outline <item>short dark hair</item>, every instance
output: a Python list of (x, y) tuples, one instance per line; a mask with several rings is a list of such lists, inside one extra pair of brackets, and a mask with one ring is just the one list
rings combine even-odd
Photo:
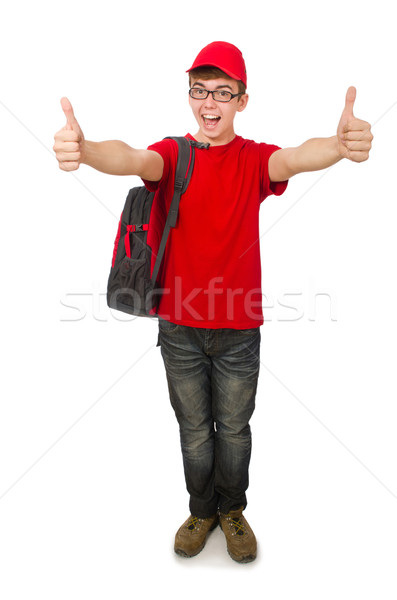
[(208, 80), (220, 78), (225, 78), (231, 80), (236, 81), (238, 85), (238, 92), (241, 96), (246, 93), (246, 87), (242, 81), (234, 79), (225, 73), (220, 69), (216, 67), (197, 67), (189, 72), (189, 84), (190, 88), (193, 80), (199, 79)]

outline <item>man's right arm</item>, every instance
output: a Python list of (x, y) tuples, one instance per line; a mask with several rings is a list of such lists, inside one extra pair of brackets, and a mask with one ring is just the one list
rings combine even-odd
[(150, 181), (159, 181), (163, 175), (164, 162), (162, 157), (156, 152), (148, 150), (141, 150), (135, 149), (120, 141), (115, 140), (100, 142), (85, 141), (83, 133), (74, 115), (73, 108), (67, 98), (62, 98), (61, 104), (67, 120), (66, 126), (54, 135), (55, 142), (53, 147), (61, 170), (70, 171), (78, 169), (81, 164), (86, 164), (104, 173), (116, 175), (135, 175)]
[(85, 141), (82, 155), (81, 162), (102, 172), (115, 175), (136, 175), (144, 179), (151, 181), (159, 181), (163, 173), (164, 161), (160, 154), (151, 150), (135, 149), (121, 141), (115, 140), (109, 141), (97, 142)]

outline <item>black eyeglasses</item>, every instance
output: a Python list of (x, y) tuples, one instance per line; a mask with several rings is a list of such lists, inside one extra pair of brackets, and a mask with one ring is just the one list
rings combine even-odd
[(192, 98), (202, 100), (207, 98), (210, 93), (211, 93), (214, 101), (221, 102), (230, 102), (234, 98), (242, 95), (241, 93), (233, 94), (225, 90), (220, 90), (210, 91), (203, 88), (194, 87), (189, 90), (189, 94)]

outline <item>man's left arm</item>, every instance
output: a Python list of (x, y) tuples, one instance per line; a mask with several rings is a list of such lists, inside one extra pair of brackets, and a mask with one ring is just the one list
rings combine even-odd
[(368, 159), (373, 137), (370, 124), (365, 121), (355, 118), (353, 112), (353, 107), (356, 96), (356, 89), (352, 86), (347, 90), (345, 105), (338, 126), (336, 135), (328, 138), (313, 138), (294, 148), (284, 148), (276, 151), (270, 156), (268, 165), (269, 171), (269, 177), (271, 181), (284, 181), (299, 173), (324, 169), (329, 167), (344, 158), (357, 162), (362, 162)]

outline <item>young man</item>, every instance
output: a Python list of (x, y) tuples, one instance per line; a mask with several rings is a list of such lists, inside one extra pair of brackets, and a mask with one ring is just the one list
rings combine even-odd
[[(282, 195), (291, 177), (301, 172), (324, 169), (345, 158), (359, 163), (367, 159), (373, 137), (368, 123), (353, 117), (355, 88), (349, 87), (336, 136), (312, 139), (295, 148), (285, 148), (246, 140), (234, 133), (234, 116), (246, 108), (248, 102), (246, 69), (242, 54), (234, 45), (224, 42), (214, 42), (202, 49), (189, 70), (189, 102), (198, 125), (198, 131), (194, 136), (187, 134), (188, 139), (209, 144), (208, 149), (196, 148), (193, 174), (188, 188), (181, 200), (177, 227), (172, 231), (165, 254), (162, 286), (166, 291), (159, 306), (159, 341), (165, 366), (171, 403), (178, 420), (186, 484), (190, 497), (190, 516), (177, 531), (174, 549), (181, 556), (192, 557), (203, 549), (208, 534), (219, 522), (225, 534), (229, 553), (237, 562), (249, 562), (256, 558), (256, 538), (244, 515), (251, 448), (250, 419), (254, 409), (259, 368), (260, 326), (263, 322), (261, 302), (261, 276), (259, 246), (259, 205), (269, 194)], [(177, 156), (176, 141), (166, 139), (151, 146), (146, 150), (136, 150), (120, 141), (86, 142), (68, 99), (60, 101), (68, 122), (55, 136), (54, 150), (61, 169), (72, 172), (82, 163), (109, 174), (140, 176), (149, 190), (157, 190), (167, 207), (172, 196)]]

